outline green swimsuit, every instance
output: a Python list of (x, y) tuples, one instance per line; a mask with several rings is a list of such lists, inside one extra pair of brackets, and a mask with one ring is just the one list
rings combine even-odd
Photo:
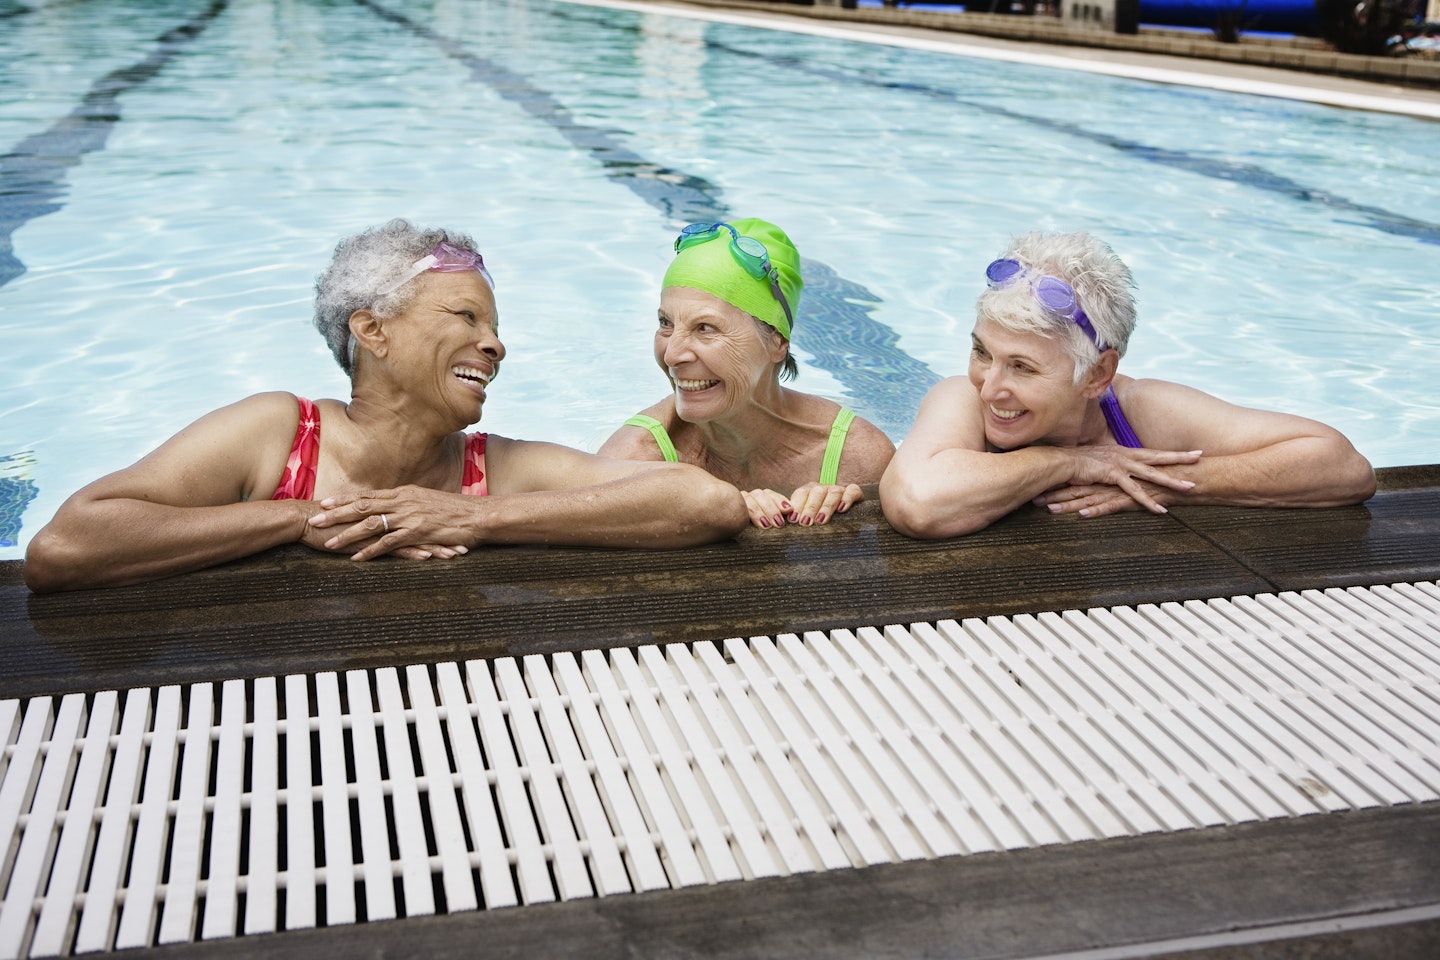
[[(842, 407), (833, 422), (823, 458), (819, 480), (819, 484), (836, 485), (839, 465), (847, 433), (855, 416), (853, 411)], [(640, 427), (651, 433), (667, 462), (678, 462), (678, 457), (675, 447), (663, 425), (656, 419), (647, 415), (638, 414), (625, 421), (625, 425)]]

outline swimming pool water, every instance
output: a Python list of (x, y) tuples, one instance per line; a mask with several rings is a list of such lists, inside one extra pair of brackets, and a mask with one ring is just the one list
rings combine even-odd
[(261, 389), (344, 397), (346, 383), (309, 323), (310, 286), (339, 236), (397, 215), (472, 231), (494, 271), (509, 359), (486, 407), (486, 429), (593, 449), (622, 419), (665, 392), (649, 348), (660, 281), (677, 227), (697, 218), (758, 215), (780, 222), (801, 246), (808, 281), (794, 336), (803, 388), (842, 400), (901, 440), (927, 386), (962, 369), (983, 267), (1016, 231), (1087, 229), (1106, 237), (1136, 272), (1142, 318), (1122, 371), (1179, 380), (1242, 403), (1311, 415), (1340, 427), (1379, 466), (1436, 462), (1440, 446), (1440, 289), (1440, 124), (1423, 120), (552, 0), (60, 0), (0, 6), (0, 314), (7, 348), (0, 386), (0, 560), (21, 557), (25, 541), (77, 487), (140, 456), (203, 412)]

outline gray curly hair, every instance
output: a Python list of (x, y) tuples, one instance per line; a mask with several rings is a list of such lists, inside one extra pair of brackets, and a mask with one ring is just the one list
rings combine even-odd
[(417, 261), (428, 255), (442, 242), (474, 252), (477, 246), (469, 235), (441, 228), (422, 229), (403, 219), (398, 218), (342, 239), (336, 246), (330, 264), (317, 278), (313, 322), (347, 376), (354, 376), (354, 345), (349, 326), (351, 314), (366, 308), (382, 319), (392, 318), (409, 306), (419, 290), (412, 280), (387, 293), (381, 293), (401, 278)]
[[(1001, 258), (1015, 259), (1031, 274), (1053, 276), (1068, 283), (1101, 342), (1123, 357), (1136, 321), (1136, 304), (1131, 291), (1135, 283), (1129, 269), (1106, 242), (1086, 232), (1051, 234), (1032, 232), (1012, 238)], [(1077, 324), (1047, 312), (1034, 297), (1028, 283), (1014, 283), (985, 289), (976, 301), (977, 320), (990, 320), (1012, 331), (1037, 333), (1048, 338), (1059, 338), (1075, 361), (1074, 382), (1079, 383), (1099, 357), (1099, 351)]]

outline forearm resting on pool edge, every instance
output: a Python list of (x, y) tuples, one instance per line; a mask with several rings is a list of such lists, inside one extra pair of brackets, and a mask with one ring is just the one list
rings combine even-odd
[(305, 535), (307, 517), (316, 511), (310, 501), (257, 501), (208, 506), (176, 506), (129, 498), (86, 499), (83, 492), (61, 507), (54, 519), (29, 542), (23, 572), (25, 582), (32, 591), (45, 592), (131, 584), (204, 568), (299, 540)]

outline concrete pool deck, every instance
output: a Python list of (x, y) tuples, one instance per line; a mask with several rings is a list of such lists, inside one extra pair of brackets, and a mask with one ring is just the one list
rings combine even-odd
[[(207, 681), (718, 639), (725, 637), (1435, 580), (1440, 577), (1440, 466), (1380, 470), (1381, 490), (1364, 506), (1311, 510), (1177, 508), (1168, 516), (1129, 514), (1087, 521), (1022, 510), (972, 537), (934, 544), (895, 535), (870, 501), (824, 528), (748, 532), (735, 541), (694, 549), (646, 552), (528, 548), (488, 549), (448, 562), (361, 564), (290, 547), (199, 573), (134, 587), (48, 596), (29, 595), (14, 561), (0, 567), (0, 696), (14, 698)], [(247, 937), (140, 951), (134, 956), (470, 956), (481, 943), (489, 956), (789, 957), (892, 956), (1007, 957), (1432, 957), (1440, 947), (1440, 803), (1424, 802), (697, 887)]]

